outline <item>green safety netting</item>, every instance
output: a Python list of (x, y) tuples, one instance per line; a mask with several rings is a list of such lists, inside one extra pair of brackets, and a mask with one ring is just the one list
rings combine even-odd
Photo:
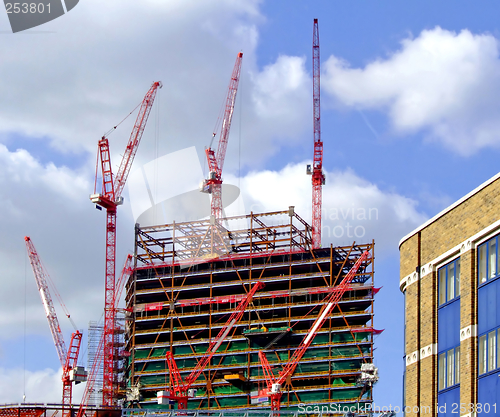
[(165, 362), (152, 362), (148, 363), (141, 363), (135, 364), (134, 368), (135, 372), (146, 371), (152, 371), (163, 370), (167, 369)]
[(221, 365), (242, 364), (246, 364), (247, 362), (247, 355), (226, 355), (222, 357), (215, 357), (212, 362), (216, 365)]
[[(157, 374), (159, 375), (142, 376), (141, 379), (141, 384), (146, 385), (166, 385), (166, 381), (165, 374)], [(168, 379), (167, 377), (167, 381), (168, 383)]]
[(344, 382), (341, 378), (335, 378), (332, 383), (332, 386), (343, 386), (348, 385), (348, 384)]
[(232, 407), (243, 406), (247, 405), (248, 401), (246, 396), (242, 397), (232, 398), (222, 398), (218, 399), (218, 401), (221, 407)]
[(165, 357), (167, 350), (166, 348), (156, 348), (151, 351), (150, 349), (144, 349), (136, 350), (134, 354), (136, 360), (137, 359), (144, 359), (149, 357), (152, 358)]
[(232, 385), (226, 385), (222, 386), (218, 386), (213, 388), (214, 393), (217, 394), (231, 394), (244, 393), (244, 391), (243, 390)]

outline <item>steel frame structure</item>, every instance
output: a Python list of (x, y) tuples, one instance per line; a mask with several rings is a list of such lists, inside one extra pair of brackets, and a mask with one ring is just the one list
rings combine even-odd
[(136, 270), (127, 284), (126, 306), (134, 311), (134, 319), (126, 336), (127, 348), (131, 353), (127, 376), (129, 386), (141, 385), (141, 407), (151, 407), (156, 401), (156, 391), (165, 390), (169, 376), (164, 354), (168, 351), (175, 355), (179, 371), (185, 377), (192, 371), (239, 301), (258, 280), (266, 284), (266, 288), (256, 293), (244, 316), (192, 386), (198, 389), (197, 398), (188, 402), (189, 407), (217, 409), (232, 408), (265, 408), (266, 404), (252, 404), (257, 393), (267, 387), (258, 358), (258, 350), (264, 350), (268, 356), (270, 365), (278, 369), (286, 364), (317, 317), (321, 307), (321, 301), (341, 281), (365, 250), (370, 252), (370, 259), (353, 280), (352, 289), (346, 292), (320, 331), (295, 372), (287, 381), (281, 401), (284, 409), (296, 407), (299, 402), (311, 402), (310, 393), (315, 392), (314, 404), (371, 402), (371, 392), (357, 384), (362, 362), (371, 362), (373, 357), (373, 298), (377, 290), (373, 285), (373, 243), (315, 249), (311, 248), (311, 227), (291, 210), (224, 219), (218, 223), (228, 225), (214, 247), (210, 247), (212, 225), (209, 220), (148, 227), (136, 226)]
[[(293, 205), (289, 210), (229, 217), (224, 218), (223, 222), (210, 219), (147, 227), (135, 229), (138, 235), (137, 267), (166, 266), (174, 264), (192, 264), (218, 258), (230, 258), (254, 256), (260, 256), (267, 253), (285, 253), (308, 250), (311, 248), (311, 228), (301, 217), (296, 214)], [(270, 220), (271, 224), (266, 224), (266, 220)]]

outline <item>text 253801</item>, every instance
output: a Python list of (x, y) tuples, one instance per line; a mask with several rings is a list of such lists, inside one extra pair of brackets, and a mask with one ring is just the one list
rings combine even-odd
[(7, 13), (22, 13), (26, 14), (30, 13), (33, 14), (37, 13), (39, 14), (46, 13), (50, 13), (50, 3), (46, 4), (39, 2), (41, 3), (5, 3)]

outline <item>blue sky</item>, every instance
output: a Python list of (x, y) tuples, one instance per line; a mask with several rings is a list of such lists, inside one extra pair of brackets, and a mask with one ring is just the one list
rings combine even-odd
[[(194, 145), (200, 158), (209, 142), (237, 52), (244, 51), (241, 80), (225, 168), (225, 181), (241, 187), (242, 200), (233, 210), (255, 206), (265, 210), (280, 210), (296, 204), (298, 214), (310, 221), (310, 179), (304, 175), (306, 163), (312, 158), (311, 57), (313, 18), (319, 18), (322, 78), (322, 133), (327, 183), (324, 188), (324, 225), (346, 231), (348, 219), (332, 219), (334, 210), (377, 210), (378, 217), (351, 223), (365, 231), (358, 241), (376, 241), (376, 286), (384, 286), (376, 301), (375, 327), (387, 329), (376, 340), (375, 360), (382, 376), (374, 391), (377, 405), (400, 405), (403, 367), (403, 297), (399, 291), (399, 239), (496, 173), (500, 141), (500, 75), (498, 15), (500, 6), (492, 1), (326, 1), (146, 0), (138, 2), (83, 0), (70, 13), (34, 30), (10, 35), (6, 14), (0, 13), (0, 48), (3, 58), (0, 67), (0, 211), (0, 283), (0, 402), (20, 402), (24, 391), (29, 401), (59, 401), (59, 364), (26, 257), (23, 236), (31, 236), (77, 325), (86, 330), (88, 320), (98, 320), (103, 306), (104, 215), (94, 209), (87, 199), (92, 191), (97, 140), (138, 104), (153, 81), (161, 80), (165, 86), (159, 93), (134, 166)], [(133, 215), (128, 201), (119, 212), (118, 265), (133, 248)], [(111, 136), (112, 160), (117, 165), (133, 123), (130, 118)], [(352, 237), (323, 234), (323, 245), (352, 244)], [(71, 326), (63, 324), (68, 340)]]

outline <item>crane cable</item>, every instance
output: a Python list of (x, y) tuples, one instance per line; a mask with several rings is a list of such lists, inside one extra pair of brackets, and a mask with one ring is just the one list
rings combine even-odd
[[(118, 126), (122, 124), (131, 114), (135, 112), (138, 107), (142, 104), (142, 100), (125, 118), (112, 128), (102, 135), (103, 138), (107, 138), (110, 134), (116, 130)], [(95, 175), (94, 194), (97, 192), (97, 184), (98, 174), (99, 158), (100, 154), (101, 153), (97, 152), (96, 171)]]
[(103, 137), (107, 137), (109, 135), (115, 130), (116, 130), (118, 126), (122, 124), (131, 114), (135, 112), (135, 110), (142, 104), (142, 100), (126, 117), (115, 126), (108, 131), (103, 135)]

